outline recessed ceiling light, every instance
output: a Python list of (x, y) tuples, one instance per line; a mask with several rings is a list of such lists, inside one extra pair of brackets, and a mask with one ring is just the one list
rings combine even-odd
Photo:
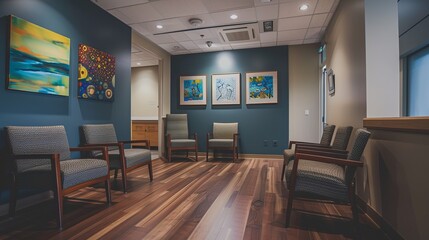
[(234, 20), (238, 18), (239, 17), (235, 14), (233, 14), (229, 17)]
[(309, 5), (308, 4), (304, 4), (302, 5), (298, 8), (302, 11), (306, 11), (309, 7)]
[(139, 62), (135, 63), (140, 66), (142, 64)]
[(156, 28), (161, 29), (164, 27), (161, 25), (156, 25)]

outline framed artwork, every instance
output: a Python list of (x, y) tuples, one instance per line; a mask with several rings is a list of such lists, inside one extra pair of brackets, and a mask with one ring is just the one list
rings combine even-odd
[(10, 16), (10, 34), (9, 57), (9, 65), (7, 81), (7, 89), (14, 90), (39, 93), (63, 96), (69, 96), (69, 79), (70, 57), (70, 39), (66, 37), (37, 25), (15, 16)]
[(329, 95), (331, 95), (331, 96), (335, 94), (335, 76), (332, 69), (329, 69), (327, 73), (327, 77), (328, 87)]
[(180, 105), (206, 105), (206, 76), (181, 76), (180, 79)]
[(268, 72), (262, 72), (246, 73), (246, 104), (272, 104), (278, 102), (277, 77), (277, 71), (272, 71)]
[(90, 99), (104, 101), (114, 101), (115, 76), (115, 57), (109, 54), (84, 44), (79, 44), (78, 61), (78, 98)]
[(240, 104), (240, 73), (235, 73), (231, 74), (212, 74), (212, 105), (227, 105)]

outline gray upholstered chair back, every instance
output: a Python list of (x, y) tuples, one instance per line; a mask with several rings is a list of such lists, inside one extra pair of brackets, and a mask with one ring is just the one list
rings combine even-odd
[(238, 123), (215, 123), (217, 122), (213, 123), (213, 138), (218, 139), (233, 139), (234, 134), (238, 133)]
[(349, 140), (353, 129), (353, 127), (349, 126), (345, 127), (341, 127), (337, 128), (334, 141), (333, 140), (332, 148), (342, 150), (346, 150), (348, 145)]
[[(370, 137), (371, 133), (363, 129), (358, 129), (356, 132), (356, 136), (354, 144), (352, 149), (349, 153), (348, 158), (350, 160), (360, 161), (364, 150), (368, 141)], [(356, 168), (354, 167), (346, 167), (346, 182), (348, 183), (353, 179), (355, 172)]]
[[(85, 144), (97, 144), (116, 143), (118, 142), (114, 126), (113, 124), (87, 124), (81, 126), (81, 129), (83, 136)], [(115, 150), (119, 148), (115, 146), (114, 146), (109, 146), (108, 149), (111, 150)], [(94, 151), (92, 152), (93, 156), (94, 156), (100, 153), (100, 151)]]
[(335, 125), (326, 125), (325, 127), (324, 125), (323, 133), (320, 142), (321, 145), (329, 146), (331, 143), (332, 137), (335, 129)]
[[(68, 140), (64, 126), (7, 126), (5, 128), (11, 153), (15, 155), (24, 154), (47, 154), (60, 153), (60, 160), (70, 159), (70, 152)], [(17, 165), (17, 171), (21, 172), (29, 168), (46, 164), (50, 164), (50, 159), (20, 159), (16, 161)]]
[(188, 128), (187, 114), (167, 114), (166, 117), (166, 134), (170, 134), (171, 135), (171, 139), (189, 139)]

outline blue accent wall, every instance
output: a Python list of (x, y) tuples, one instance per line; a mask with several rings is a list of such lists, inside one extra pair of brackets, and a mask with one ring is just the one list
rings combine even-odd
[[(171, 75), (171, 113), (188, 113), (189, 131), (198, 134), (200, 151), (206, 151), (206, 134), (212, 131), (212, 122), (239, 122), (240, 144), (240, 152), (247, 154), (281, 154), (283, 149), (287, 147), (288, 141), (288, 111), (288, 46), (250, 49), (172, 56)], [(245, 72), (259, 72), (262, 71), (278, 71), (278, 104), (245, 105)], [(211, 74), (241, 73), (241, 104), (228, 106), (212, 106), (211, 93)], [(179, 100), (180, 76), (188, 76), (191, 75), (207, 75), (207, 106), (181, 106)], [(273, 140), (277, 140), (277, 147), (273, 146)], [(264, 140), (267, 140), (267, 146), (264, 146)]]
[[(0, 0), (0, 7), (0, 138), (0, 148), (3, 153), (6, 145), (3, 127), (9, 125), (65, 125), (69, 142), (72, 147), (80, 145), (78, 126), (88, 123), (114, 123), (119, 140), (130, 138), (131, 64), (131, 29), (126, 25), (88, 0)], [(14, 15), (70, 38), (71, 42), (70, 65), (70, 97), (64, 97), (25, 92), (6, 90), (6, 81), (7, 75), (6, 62), (8, 58), (8, 40), (9, 24), (8, 15)], [(116, 82), (114, 102), (105, 102), (77, 99), (78, 47), (79, 43), (83, 43), (115, 56), (116, 60)], [(1, 159), (0, 168), (5, 168), (1, 164), (5, 160)]]

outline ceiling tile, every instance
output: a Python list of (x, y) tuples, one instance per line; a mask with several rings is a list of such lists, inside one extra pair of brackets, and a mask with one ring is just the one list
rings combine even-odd
[(133, 22), (134, 20), (128, 16), (124, 14), (118, 10), (109, 10), (108, 12), (123, 22), (127, 24), (129, 24)]
[(195, 40), (204, 40), (209, 39), (216, 38), (216, 34), (215, 36), (210, 29), (202, 29), (198, 30), (188, 31), (184, 32), (190, 39), (194, 41)]
[(163, 0), (165, 1), (151, 1), (151, 5), (165, 18), (171, 18), (191, 15), (209, 13), (205, 7), (201, 1), (195, 0), (179, 0), (169, 1)]
[(140, 24), (134, 24), (130, 25), (134, 30), (141, 34), (145, 36), (149, 35), (153, 35), (151, 34), (153, 33)]
[(269, 43), (261, 43), (261, 47), (268, 47), (275, 46), (278, 44), (275, 42), (271, 42)]
[(266, 5), (262, 6), (256, 7), (256, 10), (257, 20), (270, 20), (277, 19), (278, 17), (278, 11), (279, 13), (278, 5)]
[(303, 43), (303, 40), (293, 40), (289, 41), (285, 41), (277, 42), (277, 46), (290, 45), (299, 45)]
[(180, 42), (181, 45), (185, 48), (189, 50), (198, 49), (199, 47), (192, 41), (187, 41), (183, 42)]
[(277, 32), (267, 32), (265, 33), (260, 33), (260, 41), (261, 43), (276, 42), (277, 40)]
[(182, 32), (178, 32), (176, 33), (171, 33), (170, 36), (175, 40), (178, 42), (190, 41), (188, 40), (190, 40), (188, 36), (184, 33)]
[(243, 43), (231, 44), (232, 49), (237, 49), (254, 48), (259, 48), (261, 46), (260, 43), (261, 42), (252, 42), (248, 43)]
[(298, 29), (300, 30), (296, 30), (282, 31), (278, 32), (277, 40), (278, 42), (285, 41), (297, 40), (304, 39), (307, 31), (307, 29)]
[(307, 31), (305, 38), (308, 39), (320, 39), (321, 28), (309, 28)]
[(176, 42), (172, 37), (167, 34), (163, 35), (147, 35), (146, 37), (156, 44), (161, 45), (159, 44), (176, 43)]
[[(301, 0), (297, 1), (293, 1), (279, 4), (279, 18), (293, 17), (296, 16), (308, 15), (313, 14), (314, 11), (316, 6), (317, 0), (310, 0), (302, 1), (304, 0)], [(299, 10), (299, 7), (305, 3), (309, 5), (309, 6), (308, 10), (304, 11)]]
[(328, 15), (329, 14), (317, 14), (313, 15), (309, 26), (310, 28), (315, 27), (320, 27), (324, 26), (325, 21)]
[(268, 2), (265, 1), (264, 3), (264, 0), (254, 0), (254, 6), (263, 6), (276, 4), (277, 5), (279, 1), (280, 0), (271, 0)]
[[(176, 18), (172, 18), (174, 19), (169, 19), (152, 21), (148, 22), (140, 23), (140, 27), (141, 26), (145, 29), (146, 29), (153, 34), (160, 33), (170, 32), (175, 31), (183, 30), (188, 28), (188, 26), (184, 24), (180, 21), (176, 21)], [(162, 25), (163, 27), (162, 29), (158, 29), (156, 25)]]
[(90, 0), (104, 9), (110, 10), (111, 9), (121, 7), (132, 5), (142, 4), (147, 3), (150, 1), (148, 0), (120, 0), (122, 1), (114, 0)]
[(225, 44), (222, 46), (223, 50), (232, 50), (232, 49), (231, 45), (227, 44)]
[[(187, 16), (173, 19), (176, 21), (180, 21), (183, 25), (187, 26), (186, 29), (201, 28), (214, 26), (215, 24), (213, 20), (212, 19), (210, 14), (200, 14), (202, 15), (197, 15)], [(202, 24), (196, 27), (191, 25), (188, 21), (192, 18), (198, 18), (202, 20)]]
[(289, 30), (297, 29), (308, 28), (309, 25), (311, 20), (311, 16), (299, 16), (301, 17), (297, 17), (285, 18), (279, 19), (278, 24), (278, 31), (282, 31)]
[(333, 16), (333, 13), (329, 13), (325, 21), (324, 25), (326, 28), (329, 24), (329, 23), (331, 20)]
[(203, 50), (199, 48), (197, 49), (188, 50), (192, 53), (199, 53), (203, 52)]
[(228, 10), (232, 9), (236, 9), (253, 7), (254, 1), (255, 0), (202, 0), (202, 1), (206, 7), (209, 12), (216, 12)]
[(133, 20), (132, 24), (133, 23), (136, 23), (150, 21), (158, 20), (162, 19), (162, 15), (157, 12), (150, 4), (143, 4), (139, 5), (120, 8), (116, 9)]
[(321, 41), (318, 39), (306, 39), (303, 41), (303, 45), (304, 44), (319, 43)]
[(167, 43), (165, 44), (157, 44), (161, 47), (167, 51), (171, 53), (176, 52), (182, 51), (186, 51), (188, 50), (179, 44), (177, 43)]
[[(212, 13), (211, 16), (213, 20), (216, 25), (221, 25), (234, 24), (246, 22), (255, 22), (256, 20), (256, 15), (255, 8), (249, 8), (245, 9), (241, 9), (237, 10)], [(234, 20), (229, 17), (233, 14), (237, 14), (238, 18)]]
[(326, 13), (330, 12), (330, 11), (334, 4), (335, 0), (319, 0), (318, 2), (314, 13), (316, 14), (321, 13)]

